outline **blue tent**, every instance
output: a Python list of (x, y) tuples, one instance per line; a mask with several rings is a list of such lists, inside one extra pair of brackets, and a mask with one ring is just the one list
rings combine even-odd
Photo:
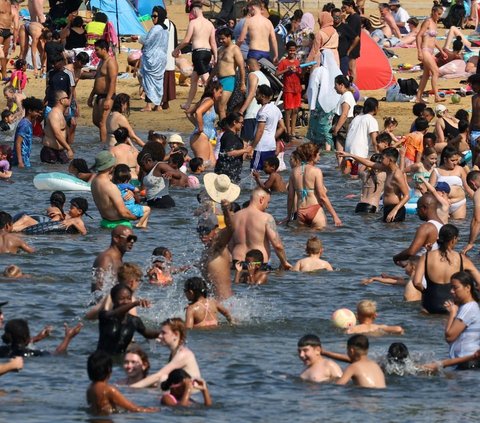
[[(119, 32), (119, 35), (145, 35), (146, 33), (145, 29), (140, 22), (134, 9), (128, 0), (91, 0), (91, 6), (98, 9), (107, 15), (109, 20), (113, 25), (115, 29)], [(117, 25), (117, 12), (118, 14), (119, 25)]]
[(137, 0), (135, 1), (138, 12), (140, 16), (149, 15), (150, 15), (151, 12), (154, 6), (160, 6), (164, 8), (165, 8), (165, 5), (163, 0)]

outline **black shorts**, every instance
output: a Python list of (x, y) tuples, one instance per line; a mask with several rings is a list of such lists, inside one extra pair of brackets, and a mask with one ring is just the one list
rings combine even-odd
[(373, 205), (366, 203), (361, 202), (356, 205), (355, 213), (376, 213), (377, 207)]
[(0, 38), (4, 38), (2, 39), (5, 40), (7, 39), (13, 35), (10, 29), (8, 28), (1, 28), (0, 31)]
[(65, 150), (56, 150), (44, 145), (40, 152), (40, 157), (41, 161), (45, 163), (54, 164), (58, 163), (63, 164), (69, 163), (69, 159), (67, 155)]
[(210, 49), (202, 48), (198, 49), (194, 49), (192, 52), (192, 56), (193, 68), (196, 73), (200, 76), (210, 72), (211, 68), (210, 67), (210, 62), (212, 57), (212, 53)]
[(165, 195), (165, 196), (151, 200), (147, 201), (148, 206), (149, 206), (153, 208), (158, 208), (163, 209), (175, 207), (175, 203), (171, 196), (167, 195)]
[[(391, 222), (388, 223), (398, 222), (401, 222), (405, 221), (406, 215), (406, 211), (405, 207), (402, 207), (397, 213), (395, 219)], [(388, 215), (395, 207), (395, 205), (384, 205), (383, 208), (383, 221), (386, 222), (386, 219)]]

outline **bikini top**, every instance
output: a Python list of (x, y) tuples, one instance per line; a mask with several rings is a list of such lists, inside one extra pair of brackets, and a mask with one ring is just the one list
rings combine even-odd
[(439, 173), (438, 169), (435, 168), (434, 172), (435, 171), (438, 177), (437, 182), (445, 182), (451, 187), (455, 186), (459, 186), (461, 187), (463, 186), (463, 182), (461, 178), (459, 176), (455, 175), (450, 175), (444, 176)]
[(209, 303), (207, 299), (206, 303), (199, 303), (204, 307), (205, 311), (205, 315), (203, 320), (195, 325), (196, 327), (209, 326), (216, 326), (218, 325), (218, 321), (211, 310), (209, 310)]
[(436, 30), (432, 30), (428, 29), (424, 34), (423, 36), (426, 37), (424, 36), (432, 37), (432, 38), (437, 36), (437, 32)]
[(305, 173), (305, 165), (308, 163), (302, 162), (301, 166), (302, 182), (303, 187), (302, 189), (298, 189), (296, 190), (297, 192), (300, 196), (300, 202), (303, 202), (308, 196), (309, 192), (314, 192), (314, 189), (306, 188)]

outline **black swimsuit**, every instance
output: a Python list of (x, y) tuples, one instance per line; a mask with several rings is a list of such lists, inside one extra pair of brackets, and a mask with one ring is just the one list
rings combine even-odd
[[(427, 283), (427, 288), (423, 291), (422, 300), (422, 305), (424, 309), (433, 314), (444, 314), (448, 313), (444, 306), (445, 301), (451, 299), (450, 293), (451, 287), (451, 283), (443, 284), (437, 283), (431, 280), (428, 275), (428, 252), (425, 255), (425, 279)], [(460, 253), (460, 271), (463, 271), (463, 257)]]
[(451, 124), (445, 119), (443, 119), (445, 124), (445, 128), (443, 130), (444, 135), (447, 140), (449, 140), (453, 139), (458, 136), (460, 132), (459, 133), (458, 127), (456, 127)]

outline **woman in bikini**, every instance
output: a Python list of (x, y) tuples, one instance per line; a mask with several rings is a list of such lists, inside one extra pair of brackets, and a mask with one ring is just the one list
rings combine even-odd
[(201, 99), (197, 104), (185, 111), (187, 117), (195, 127), (195, 129), (190, 138), (190, 145), (195, 157), (199, 157), (203, 159), (206, 167), (214, 167), (216, 162), (213, 147), (210, 141), (216, 139), (215, 121), (217, 118), (215, 107), (222, 95), (223, 89), (221, 85), (217, 80), (208, 84)]
[(464, 168), (458, 165), (461, 157), (460, 153), (453, 147), (446, 146), (442, 152), (439, 167), (434, 169), (430, 176), (430, 184), (435, 187), (438, 182), (446, 182), (450, 187), (449, 199), (450, 203), (450, 207), (449, 211), (451, 219), (465, 219), (467, 210), (466, 205), (466, 198), (465, 191), (471, 197), (473, 197), (473, 192), (466, 182), (466, 172)]
[(171, 351), (168, 364), (155, 373), (130, 386), (134, 388), (143, 388), (152, 386), (166, 380), (171, 371), (178, 369), (183, 369), (194, 379), (201, 380), (201, 374), (194, 354), (190, 349), (185, 346), (186, 340), (186, 329), (184, 321), (179, 318), (172, 318), (162, 322), (160, 333), (158, 340)]
[(332, 215), (335, 225), (341, 227), (342, 223), (334, 209), (327, 195), (327, 191), (324, 185), (323, 176), (321, 169), (315, 166), (319, 159), (319, 146), (312, 143), (306, 143), (296, 148), (301, 160), (301, 165), (293, 168), (290, 178), (288, 192), (287, 211), (288, 215), (286, 222), (290, 221), (293, 215), (295, 196), (296, 194), (297, 212), (297, 220), (299, 224), (311, 227), (315, 229), (321, 229), (325, 228), (327, 222), (325, 213), (322, 206)]
[[(422, 306), (428, 313), (441, 314), (448, 313), (444, 303), (451, 298), (451, 284), (450, 282), (452, 275), (459, 271), (470, 270), (478, 284), (480, 281), (480, 274), (468, 257), (460, 253), (455, 252), (454, 249), (458, 241), (458, 236), (459, 232), (457, 227), (450, 224), (446, 224), (439, 230), (438, 241), (438, 249), (430, 251), (421, 257), (415, 271), (413, 282), (415, 287), (422, 292)], [(424, 278), (426, 282), (426, 287), (423, 283)]]
[(447, 56), (443, 51), (442, 47), (438, 43), (436, 39), (437, 33), (437, 23), (443, 13), (443, 8), (439, 5), (434, 5), (431, 11), (431, 17), (425, 20), (422, 24), (416, 38), (418, 53), (418, 58), (423, 66), (423, 73), (416, 98), (416, 102), (423, 102), (422, 96), (429, 78), (431, 77), (431, 82), (433, 93), (435, 97), (435, 102), (439, 102), (446, 101), (438, 95), (437, 79), (438, 81), (439, 72), (434, 53), (435, 46), (440, 52), (445, 60)]
[(217, 317), (217, 313), (224, 315), (228, 322), (232, 324), (232, 318), (229, 311), (215, 300), (207, 298), (208, 290), (206, 283), (202, 278), (197, 277), (193, 277), (186, 280), (184, 288), (185, 295), (189, 301), (189, 304), (186, 309), (186, 315), (185, 320), (187, 329), (198, 328), (217, 327), (219, 324)]

